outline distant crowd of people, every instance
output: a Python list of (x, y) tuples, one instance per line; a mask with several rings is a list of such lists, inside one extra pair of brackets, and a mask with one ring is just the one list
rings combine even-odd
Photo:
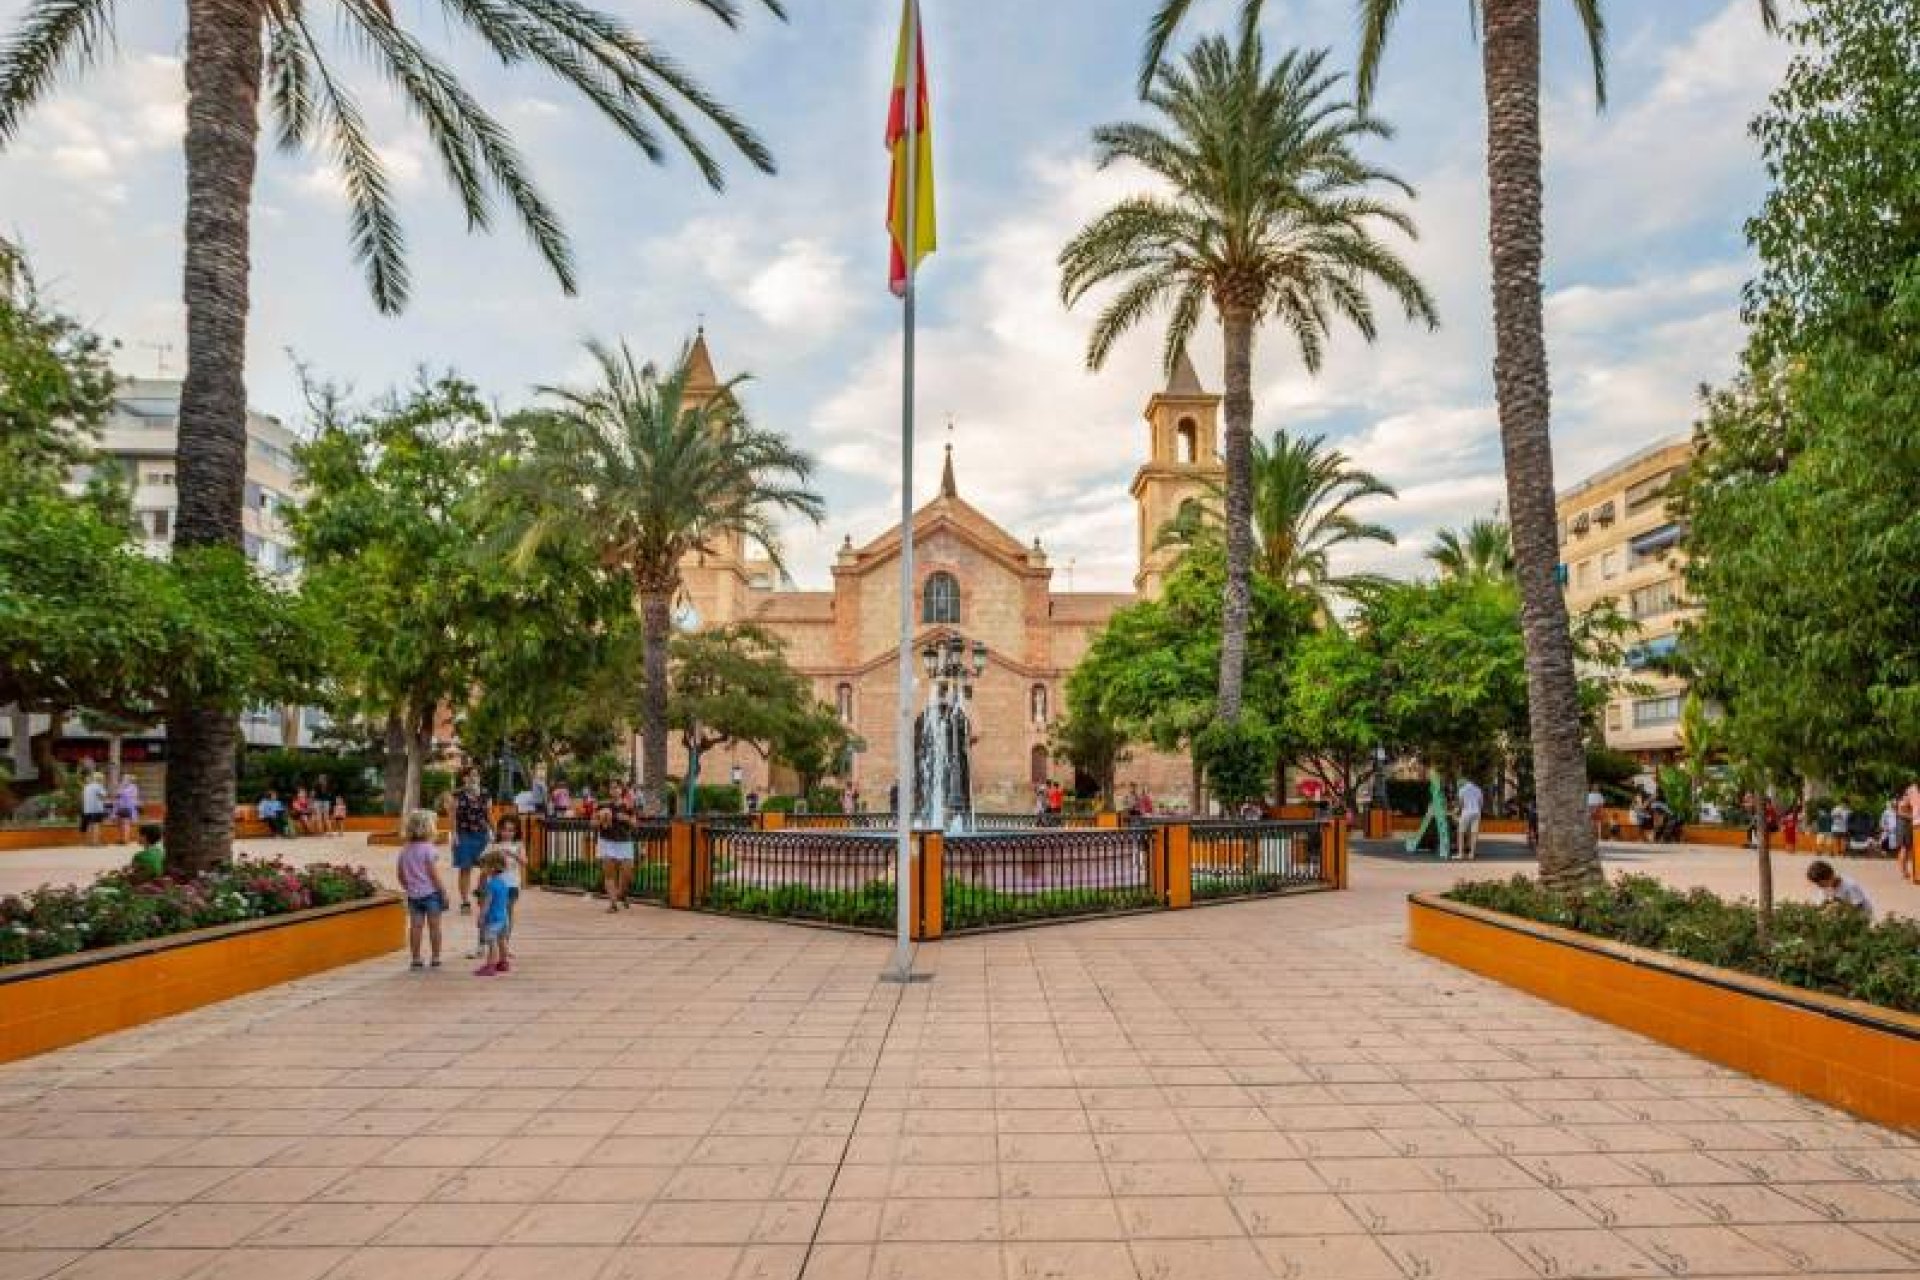
[(326, 775), (321, 775), (312, 789), (297, 786), (291, 799), (283, 799), (275, 788), (268, 788), (255, 804), (255, 817), (276, 836), (289, 839), (303, 835), (344, 836), (348, 809), (346, 800)]

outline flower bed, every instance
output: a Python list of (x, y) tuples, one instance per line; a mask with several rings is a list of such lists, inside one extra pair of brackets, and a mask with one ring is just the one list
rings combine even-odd
[(1731, 969), (1787, 985), (1911, 1013), (1920, 1013), (1920, 922), (1895, 916), (1870, 925), (1853, 914), (1802, 903), (1777, 904), (1769, 943), (1760, 943), (1755, 905), (1745, 901), (1729, 902), (1703, 889), (1680, 892), (1649, 876), (1624, 876), (1603, 886), (1571, 894), (1549, 891), (1524, 876), (1510, 880), (1461, 884), (1444, 896), (1451, 900), (1725, 969)]
[(106, 873), (87, 886), (50, 886), (0, 899), (0, 966), (52, 958), (375, 897), (377, 887), (362, 868), (317, 863), (298, 869), (278, 860), (243, 859), (190, 879), (144, 878), (125, 870)]

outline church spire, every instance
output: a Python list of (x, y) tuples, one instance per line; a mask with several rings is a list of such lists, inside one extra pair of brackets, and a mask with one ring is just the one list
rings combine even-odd
[(1186, 398), (1202, 397), (1206, 394), (1186, 350), (1183, 346), (1177, 354), (1171, 377), (1164, 393), (1167, 397)]
[(720, 386), (704, 333), (704, 325), (698, 329), (687, 356), (687, 390), (698, 392), (716, 392)]
[(945, 447), (945, 454), (940, 489), (940, 496), (948, 498), (957, 498), (957, 489), (953, 466), (953, 449), (950, 442)]

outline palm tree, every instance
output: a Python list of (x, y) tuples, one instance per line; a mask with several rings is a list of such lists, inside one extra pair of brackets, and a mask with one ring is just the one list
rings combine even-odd
[(1495, 519), (1474, 519), (1462, 530), (1447, 529), (1440, 532), (1424, 555), (1439, 568), (1442, 577), (1457, 580), (1511, 580), (1514, 575), (1514, 559), (1510, 532), (1505, 522)]
[[(1469, 0), (1470, 13), (1481, 35), (1488, 138), (1489, 220), (1496, 353), (1494, 371), (1512, 534), (1528, 659), (1529, 717), (1540, 828), (1540, 877), (1551, 886), (1573, 886), (1601, 876), (1597, 845), (1585, 810), (1586, 776), (1577, 678), (1567, 611), (1557, 576), (1558, 550), (1550, 432), (1549, 387), (1542, 306), (1543, 225), (1540, 114), (1540, 0)], [(1372, 98), (1387, 38), (1404, 0), (1356, 0), (1362, 31), (1357, 85), (1363, 108)], [(1143, 69), (1143, 96), (1181, 22), (1194, 0), (1163, 0), (1150, 24)], [(1605, 27), (1600, 0), (1571, 0), (1589, 43), (1597, 102), (1605, 102)], [(1264, 0), (1243, 0), (1242, 25), (1256, 24)], [(1778, 24), (1775, 0), (1758, 0), (1763, 23), (1771, 30)]]
[(588, 344), (599, 371), (598, 384), (585, 389), (542, 388), (553, 407), (523, 418), (527, 444), (498, 480), (501, 501), (518, 515), (519, 554), (530, 557), (548, 540), (576, 540), (592, 548), (603, 566), (630, 579), (641, 606), (645, 683), (642, 712), (643, 765), (647, 785), (663, 796), (667, 766), (668, 656), (675, 602), (682, 589), (681, 566), (690, 553), (715, 553), (734, 540), (755, 541), (780, 566), (776, 513), (798, 513), (818, 523), (825, 511), (822, 499), (805, 487), (814, 463), (778, 433), (754, 427), (734, 392), (745, 379), (735, 377), (716, 392), (689, 391), (691, 347), (665, 375), (650, 364), (639, 366), (623, 342), (618, 348)]
[(1097, 286), (1117, 281), (1120, 291), (1096, 319), (1089, 341), (1088, 365), (1099, 369), (1120, 337), (1163, 306), (1169, 309), (1163, 352), (1169, 374), (1209, 304), (1220, 319), (1224, 340), (1227, 575), (1217, 702), (1220, 721), (1234, 723), (1240, 715), (1253, 553), (1252, 348), (1257, 325), (1275, 320), (1289, 332), (1306, 368), (1317, 372), (1335, 323), (1344, 320), (1370, 341), (1378, 330), (1368, 286), (1382, 284), (1412, 319), (1436, 323), (1428, 292), (1400, 257), (1375, 236), (1381, 226), (1414, 236), (1412, 219), (1374, 190), (1382, 185), (1411, 198), (1407, 184), (1359, 159), (1357, 145), (1390, 131), (1332, 94), (1342, 78), (1324, 72), (1326, 51), (1289, 52), (1269, 66), (1260, 38), (1249, 22), (1232, 43), (1218, 36), (1201, 40), (1178, 65), (1159, 67), (1146, 99), (1161, 121), (1104, 125), (1093, 134), (1101, 165), (1134, 160), (1165, 184), (1166, 191), (1125, 199), (1080, 230), (1060, 253), (1063, 301), (1070, 307)]
[[(403, 241), (389, 181), (363, 112), (319, 35), (322, 25), (302, 0), (186, 0), (186, 221), (184, 287), (188, 362), (178, 415), (176, 547), (182, 550), (241, 547), (246, 438), (245, 352), (249, 305), (250, 214), (263, 91), (284, 150), (323, 143), (337, 165), (349, 205), (351, 242), (379, 311), (397, 313), (409, 296)], [(708, 122), (755, 167), (771, 172), (772, 159), (760, 140), (669, 57), (618, 19), (579, 0), (444, 0), (448, 24), (468, 28), (503, 63), (536, 66), (572, 86), (652, 161), (662, 160), (671, 139), (717, 189), (723, 180), (720, 167), (688, 116)], [(577, 287), (571, 251), (559, 221), (533, 183), (512, 138), (438, 57), (397, 21), (388, 0), (337, 0), (334, 16), (356, 53), (366, 53), (425, 126), (471, 229), (490, 225), (496, 199), (503, 196), (566, 292)], [(224, 861), (231, 847), (236, 720), (218, 708), (183, 700), (168, 707), (167, 848), (188, 867)], [(27, 0), (23, 18), (0, 47), (0, 147), (15, 139), (27, 114), (66, 72), (89, 64), (110, 41), (113, 0)], [(738, 19), (737, 0), (690, 0), (732, 26)], [(761, 0), (778, 15), (780, 0)]]

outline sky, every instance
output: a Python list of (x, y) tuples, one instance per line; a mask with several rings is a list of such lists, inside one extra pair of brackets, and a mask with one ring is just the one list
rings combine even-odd
[[(351, 257), (339, 183), (323, 155), (263, 152), (255, 193), (249, 400), (299, 427), (304, 416), (296, 364), (370, 398), (425, 371), (457, 370), (505, 409), (588, 376), (584, 339), (620, 339), (664, 362), (703, 324), (722, 376), (749, 372), (748, 409), (813, 453), (830, 513), (822, 526), (789, 528), (784, 551), (799, 586), (825, 589), (834, 545), (879, 536), (898, 515), (900, 312), (886, 289), (884, 117), (900, 0), (788, 0), (785, 24), (747, 0), (740, 30), (730, 33), (688, 0), (602, 0), (760, 130), (780, 165), (770, 178), (733, 158), (725, 193), (709, 192), (683, 157), (651, 166), (587, 106), (535, 72), (501, 68), (431, 3), (393, 0), (398, 19), (447, 56), (517, 139), (572, 236), (582, 288), (567, 298), (504, 212), (491, 233), (469, 234), (420, 131), (350, 46), (338, 61), (363, 98), (402, 206), (415, 293), (401, 317), (378, 315)], [(922, 273), (915, 498), (935, 493), (942, 445), (953, 443), (960, 493), (1022, 540), (1042, 539), (1062, 590), (1129, 590), (1136, 546), (1128, 481), (1145, 454), (1144, 402), (1162, 381), (1151, 324), (1089, 373), (1084, 348), (1095, 305), (1063, 309), (1054, 258), (1077, 227), (1147, 182), (1138, 171), (1096, 169), (1088, 135), (1097, 124), (1143, 117), (1131, 91), (1149, 0), (924, 0), (942, 245)], [(1788, 50), (1761, 31), (1753, 0), (1611, 0), (1610, 107), (1597, 113), (1571, 2), (1546, 0), (1547, 299), (1557, 477), (1562, 487), (1648, 443), (1689, 430), (1699, 385), (1729, 377), (1740, 342), (1739, 291), (1753, 264), (1740, 230), (1765, 190), (1748, 124), (1781, 76)], [(1437, 298), (1439, 330), (1386, 320), (1376, 343), (1342, 331), (1315, 377), (1275, 329), (1263, 334), (1255, 362), (1256, 431), (1322, 435), (1400, 490), (1365, 513), (1397, 531), (1399, 543), (1346, 556), (1343, 567), (1417, 574), (1434, 531), (1494, 512), (1503, 492), (1491, 379), (1482, 93), (1477, 49), (1460, 0), (1407, 4), (1384, 66), (1376, 111), (1398, 131), (1368, 154), (1417, 188), (1418, 242), (1402, 246)], [(122, 372), (179, 376), (183, 359), (182, 5), (122, 5), (115, 46), (99, 64), (62, 82), (0, 159), (0, 233), (23, 243), (54, 300), (118, 341)], [(1342, 69), (1354, 60), (1354, 0), (1269, 0), (1263, 31), (1270, 48), (1327, 48)], [(1218, 329), (1205, 326), (1192, 354), (1208, 389), (1220, 388)], [(1225, 28), (1238, 3), (1205, 0), (1187, 37)], [(0, 25), (17, 23), (23, 0), (0, 0)]]

